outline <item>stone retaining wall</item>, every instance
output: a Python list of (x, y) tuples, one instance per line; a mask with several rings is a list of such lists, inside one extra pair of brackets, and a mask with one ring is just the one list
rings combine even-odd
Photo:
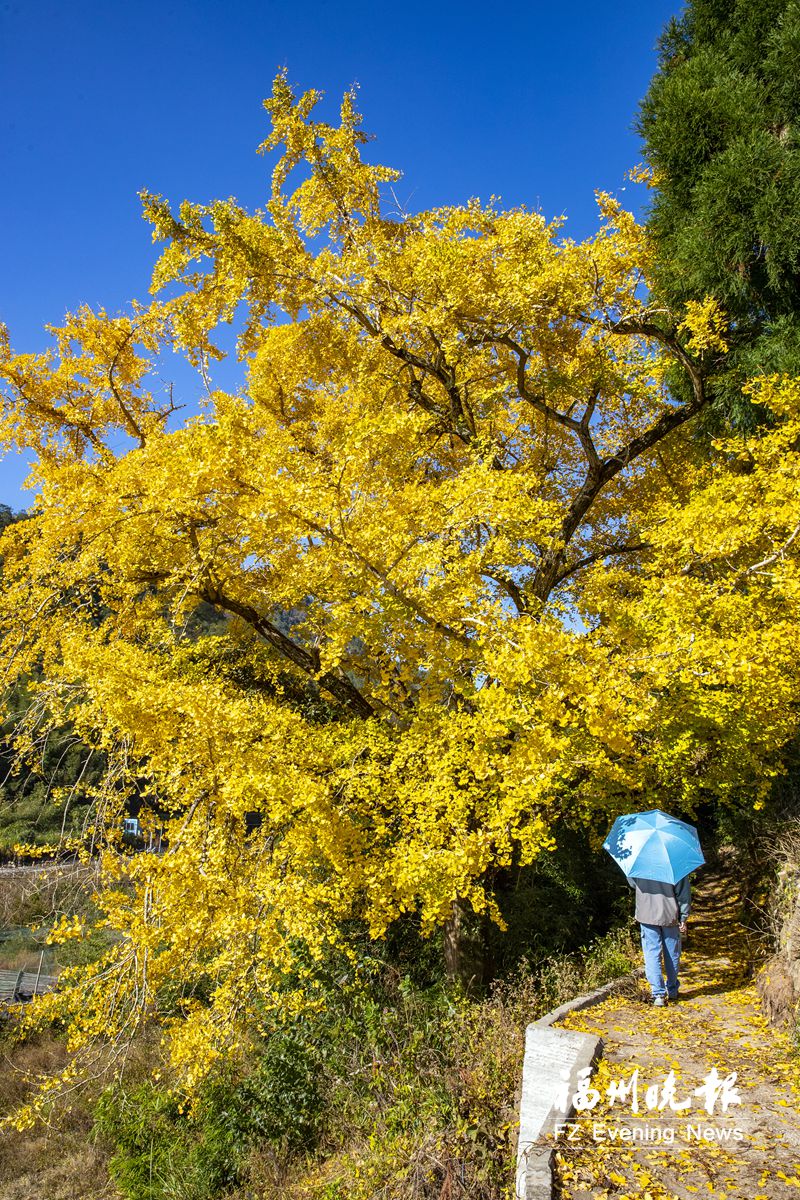
[(642, 967), (629, 975), (613, 981), (590, 993), (578, 996), (556, 1008), (527, 1027), (519, 1110), (520, 1116), (517, 1152), (516, 1200), (551, 1200), (553, 1188), (553, 1154), (552, 1135), (557, 1124), (573, 1114), (575, 1108), (571, 1104), (559, 1105), (559, 1094), (566, 1090), (570, 1096), (576, 1090), (581, 1072), (591, 1069), (601, 1057), (603, 1049), (602, 1039), (575, 1031), (553, 1028), (556, 1022), (572, 1012), (600, 1003), (612, 993), (644, 973)]

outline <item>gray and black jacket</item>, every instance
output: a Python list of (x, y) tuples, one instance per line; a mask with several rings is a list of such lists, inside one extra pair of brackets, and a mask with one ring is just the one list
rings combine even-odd
[(674, 926), (686, 920), (691, 909), (691, 893), (690, 876), (687, 875), (677, 883), (673, 884), (638, 878), (628, 878), (629, 885), (636, 890), (635, 918), (639, 923), (663, 926)]

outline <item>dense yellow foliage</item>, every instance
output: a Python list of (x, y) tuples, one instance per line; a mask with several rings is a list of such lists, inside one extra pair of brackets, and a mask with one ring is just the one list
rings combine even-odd
[[(646, 309), (648, 248), (643, 229), (608, 195), (599, 195), (599, 232), (577, 244), (537, 213), (471, 203), (412, 216), (385, 216), (380, 197), (395, 173), (362, 160), (360, 119), (346, 96), (338, 128), (314, 120), (315, 93), (297, 99), (281, 75), (267, 104), (274, 129), (263, 149), (281, 149), (266, 210), (249, 215), (232, 200), (174, 211), (159, 197), (144, 195), (145, 213), (165, 248), (154, 273), (155, 300), (118, 317), (82, 308), (56, 330), (51, 354), (17, 355), (2, 341), (2, 437), (34, 452), (35, 513), (3, 534), (2, 655), (8, 679), (42, 668), (38, 702), (110, 756), (108, 803), (138, 780), (168, 812), (168, 852), (120, 858), (113, 846), (104, 850), (103, 921), (123, 934), (106, 956), (36, 1008), (31, 1020), (62, 1012), (75, 1047), (122, 1034), (170, 997), (172, 1060), (189, 1088), (267, 1006), (305, 1003), (309, 966), (350, 917), (379, 936), (399, 913), (417, 910), (427, 931), (443, 923), (456, 897), (485, 909), (491, 869), (547, 851), (558, 813), (600, 824), (623, 809), (695, 804), (703, 794), (758, 796), (797, 725), (799, 384), (775, 378), (752, 385), (776, 419), (766, 433), (717, 442), (710, 457), (692, 436), (711, 356), (725, 353), (725, 317), (712, 302), (672, 316)], [(182, 420), (162, 396), (167, 350), (182, 351), (198, 369), (201, 414)], [(213, 388), (214, 332), (227, 320), (238, 323), (243, 385), (228, 393)], [(201, 599), (227, 618), (212, 637), (192, 637), (190, 618)], [(686, 376), (688, 401), (674, 400), (664, 380), (676, 362)], [(261, 827), (244, 837), (244, 816), (261, 813)], [(202, 980), (205, 999), (174, 1000)]]

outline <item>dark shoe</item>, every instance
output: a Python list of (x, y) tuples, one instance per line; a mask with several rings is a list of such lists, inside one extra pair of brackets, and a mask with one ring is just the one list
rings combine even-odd
[(677, 992), (675, 995), (669, 994), (668, 999), (670, 1003), (677, 1003), (679, 1000), (679, 995)]

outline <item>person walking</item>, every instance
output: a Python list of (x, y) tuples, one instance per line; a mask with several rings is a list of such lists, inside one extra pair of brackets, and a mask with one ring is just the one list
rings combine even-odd
[(635, 891), (635, 919), (639, 922), (647, 982), (650, 986), (654, 1006), (664, 1006), (668, 1001), (677, 1002), (679, 995), (679, 981), (678, 977), (682, 937), (687, 933), (687, 922), (691, 907), (691, 894), (690, 875), (686, 876), (674, 884), (630, 876), (627, 881)]

